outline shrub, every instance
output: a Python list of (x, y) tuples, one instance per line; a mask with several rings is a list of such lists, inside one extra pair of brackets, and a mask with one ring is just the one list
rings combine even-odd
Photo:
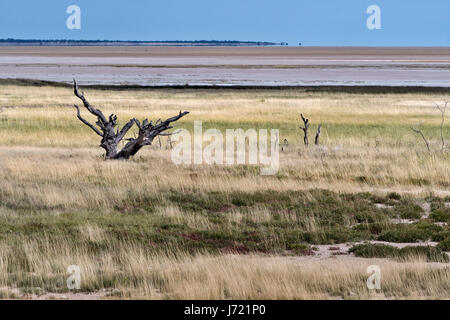
[(381, 244), (361, 244), (353, 246), (348, 252), (356, 254), (355, 255), (355, 256), (368, 258), (379, 257), (390, 257), (395, 256), (396, 252), (397, 254), (398, 249), (392, 246)]
[(447, 238), (440, 242), (437, 246), (437, 248), (443, 251), (450, 251), (450, 237), (448, 238)]
[(423, 211), (421, 207), (415, 203), (410, 199), (402, 199), (399, 203), (395, 205), (394, 210), (397, 216), (398, 216), (403, 219), (420, 219), (422, 215)]
[(411, 242), (424, 241), (432, 239), (435, 235), (442, 232), (443, 228), (439, 226), (421, 221), (416, 223), (408, 225), (396, 225), (390, 229), (383, 232), (378, 236), (378, 240), (392, 242)]
[(421, 256), (426, 257), (427, 261), (440, 262), (446, 262), (450, 261), (450, 260), (446, 253), (442, 252), (441, 248), (428, 246), (411, 246), (405, 247), (400, 249), (392, 246), (381, 244), (360, 244), (352, 247), (349, 251), (359, 257), (370, 258), (406, 258), (414, 256)]
[(395, 192), (392, 192), (388, 194), (387, 197), (388, 199), (395, 200), (399, 200), (401, 199), (401, 195)]
[(431, 212), (430, 217), (433, 221), (450, 223), (450, 208), (446, 207), (444, 202), (440, 201), (436, 202), (431, 203)]

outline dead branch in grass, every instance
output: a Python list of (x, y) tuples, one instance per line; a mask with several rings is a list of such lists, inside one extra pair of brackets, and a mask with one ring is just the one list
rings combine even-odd
[(438, 109), (441, 114), (440, 134), (441, 142), (441, 150), (439, 151), (443, 152), (446, 149), (444, 136), (443, 131), (444, 124), (445, 120), (445, 114), (447, 107), (448, 103), (450, 103), (450, 101), (445, 101), (443, 106), (436, 104), (436, 108)]
[(432, 153), (431, 152), (430, 145), (428, 141), (424, 135), (421, 128), (421, 124), (419, 124), (414, 127), (413, 125), (411, 128), (412, 131), (420, 135), (421, 136), (423, 140), (426, 145), (428, 152)]
[(304, 126), (303, 127), (299, 127), (303, 130), (304, 134), (304, 143), (307, 147), (309, 144), (308, 137), (309, 123), (309, 119), (306, 119), (301, 113), (301, 118), (304, 124)]

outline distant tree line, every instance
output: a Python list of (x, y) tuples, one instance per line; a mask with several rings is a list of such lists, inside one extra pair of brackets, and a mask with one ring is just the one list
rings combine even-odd
[(147, 45), (156, 44), (185, 45), (200, 45), (223, 46), (268, 46), (281, 45), (279, 43), (260, 41), (248, 41), (226, 40), (195, 40), (191, 41), (187, 40), (164, 40), (148, 41), (126, 40), (79, 40), (63, 39), (55, 40), (33, 39), (17, 39), (9, 38), (7, 39), (0, 39), (0, 44), (28, 44), (51, 45), (59, 45), (63, 44), (74, 45), (84, 44), (89, 45), (98, 44), (102, 45), (111, 44)]

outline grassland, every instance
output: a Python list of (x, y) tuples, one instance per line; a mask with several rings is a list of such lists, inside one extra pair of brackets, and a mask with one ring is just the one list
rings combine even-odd
[[(243, 165), (227, 166), (191, 165), (177, 166), (171, 162), (166, 139), (142, 152), (129, 162), (104, 161), (97, 136), (75, 117), (74, 103), (78, 103), (70, 88), (59, 86), (38, 86), (1, 83), (0, 88), (0, 287), (2, 297), (47, 297), (51, 294), (71, 295), (66, 286), (66, 267), (76, 264), (82, 269), (82, 287), (78, 293), (107, 298), (245, 298), (292, 299), (313, 298), (450, 298), (450, 271), (448, 261), (450, 230), (450, 160), (447, 153), (428, 153), (420, 138), (409, 127), (420, 122), (433, 150), (439, 150), (440, 116), (433, 105), (449, 98), (443, 92), (395, 93), (312, 91), (297, 89), (242, 89), (143, 89), (103, 90), (92, 88), (84, 90), (89, 101), (107, 114), (116, 113), (122, 125), (131, 117), (156, 119), (172, 116), (180, 110), (189, 110), (191, 114), (176, 123), (176, 127), (192, 130), (194, 120), (203, 122), (203, 128), (274, 128), (280, 130), (280, 140), (288, 139), (288, 145), (280, 153), (280, 170), (276, 176), (261, 176), (258, 166)], [(310, 118), (312, 131), (322, 123), (321, 147), (303, 147), (299, 126), (300, 112)], [(372, 264), (380, 265), (383, 274), (382, 291), (372, 292), (366, 288), (366, 267)], [(446, 124), (443, 135), (449, 140), (450, 127)]]

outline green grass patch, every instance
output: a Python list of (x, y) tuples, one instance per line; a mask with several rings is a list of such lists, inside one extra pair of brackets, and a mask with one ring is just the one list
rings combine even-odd
[(444, 231), (442, 227), (423, 221), (411, 224), (402, 224), (392, 225), (387, 228), (378, 236), (378, 240), (392, 242), (416, 242), (421, 241), (432, 240), (434, 236)]
[(402, 259), (419, 256), (422, 257), (426, 257), (427, 261), (434, 262), (449, 262), (450, 260), (448, 256), (439, 248), (428, 246), (410, 246), (402, 248), (397, 248), (392, 246), (381, 244), (360, 244), (352, 247), (349, 251), (354, 254), (358, 257), (371, 258), (391, 258)]

